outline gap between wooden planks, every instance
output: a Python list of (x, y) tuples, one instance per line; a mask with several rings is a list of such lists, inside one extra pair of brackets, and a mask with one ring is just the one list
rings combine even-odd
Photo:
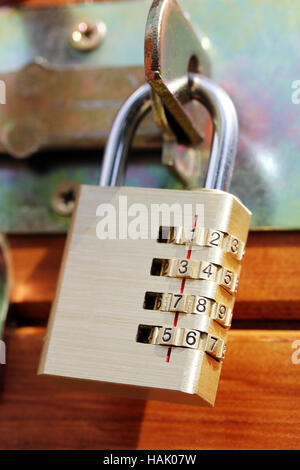
[[(251, 320), (300, 320), (300, 232), (251, 232), (249, 238), (242, 266), (242, 270), (234, 313), (234, 319)], [(54, 294), (65, 240), (65, 236), (32, 236), (10, 235), (8, 239), (10, 246), (10, 250), (14, 281), (11, 296), (14, 314), (18, 317), (29, 322), (36, 320), (46, 321)]]
[(300, 332), (286, 331), (230, 331), (227, 357), (224, 364), (215, 408), (207, 409), (152, 401), (146, 402), (66, 390), (36, 375), (45, 329), (41, 328), (26, 327), (6, 331), (7, 355), (7, 365), (0, 370), (4, 373), (0, 398), (0, 449), (180, 449), (300, 449), (300, 365), (292, 364), (293, 342), (300, 338)]

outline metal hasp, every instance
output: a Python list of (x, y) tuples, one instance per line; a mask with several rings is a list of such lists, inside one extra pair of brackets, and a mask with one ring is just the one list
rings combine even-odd
[(197, 113), (198, 107), (190, 99), (188, 72), (197, 72), (209, 76), (210, 68), (209, 60), (200, 40), (175, 0), (154, 0), (147, 19), (145, 42), (145, 73), (146, 79), (164, 103), (155, 102), (157, 107), (165, 105), (188, 138), (191, 143), (195, 144), (202, 140), (203, 133)]
[[(238, 135), (238, 122), (235, 108), (230, 98), (224, 90), (208, 78), (195, 74), (190, 74), (190, 81), (189, 85), (190, 97), (203, 104), (209, 112), (213, 121), (214, 131), (211, 149), (211, 153), (204, 187), (210, 189), (218, 189), (227, 190), (229, 185), (235, 161)], [(104, 156), (100, 182), (100, 186), (115, 186), (122, 185), (124, 178), (128, 151), (137, 125), (150, 109), (150, 88), (147, 84), (140, 88), (124, 103), (114, 121), (108, 140)]]
[(162, 158), (163, 163), (174, 168), (177, 173), (187, 187), (199, 186), (199, 177), (202, 170), (200, 144), (203, 139), (207, 116), (199, 102), (191, 100), (188, 74), (192, 72), (210, 75), (210, 63), (204, 46), (208, 43), (207, 38), (197, 35), (175, 0), (155, 0), (152, 5), (147, 20), (145, 42), (145, 76), (152, 89), (152, 102), (155, 121), (161, 129), (164, 140)]

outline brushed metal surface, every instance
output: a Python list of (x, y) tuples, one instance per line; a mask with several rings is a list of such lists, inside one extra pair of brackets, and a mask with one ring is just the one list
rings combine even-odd
[[(97, 206), (101, 203), (111, 203), (117, 208), (119, 196), (127, 196), (128, 205), (143, 202), (149, 209), (151, 204), (173, 203), (189, 204), (204, 204), (205, 225), (231, 233), (245, 242), (249, 226), (250, 214), (237, 198), (221, 191), (206, 190), (190, 191), (161, 190), (138, 188), (115, 188), (88, 186), (81, 186), (78, 202), (66, 248), (56, 295), (49, 322), (39, 373), (58, 379), (75, 379), (86, 382), (87, 388), (95, 388), (101, 392), (164, 400), (170, 400), (210, 405), (214, 403), (221, 368), (221, 364), (200, 350), (173, 348), (170, 363), (166, 362), (167, 348), (163, 346), (137, 343), (136, 336), (138, 324), (173, 326), (174, 313), (143, 310), (144, 292), (179, 292), (182, 279), (172, 279), (149, 275), (153, 258), (186, 258), (186, 247), (158, 243), (155, 239), (131, 240), (99, 240), (96, 236), (96, 227), (99, 219), (96, 215)], [(187, 282), (186, 294), (206, 290), (220, 297), (228, 295), (223, 289), (208, 281)], [(221, 250), (204, 248), (192, 252), (193, 259), (206, 259), (220, 262), (222, 258)], [(201, 316), (181, 314), (178, 323), (180, 327), (198, 328)], [(225, 339), (228, 331), (213, 321), (208, 332)]]

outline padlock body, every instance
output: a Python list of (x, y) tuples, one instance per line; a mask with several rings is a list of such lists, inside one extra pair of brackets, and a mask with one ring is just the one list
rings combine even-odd
[(101, 393), (209, 406), (214, 404), (228, 335), (243, 252), (247, 237), (251, 213), (235, 196), (225, 192), (212, 190), (186, 191), (120, 187), (81, 186), (69, 234), (38, 373), (62, 382)]

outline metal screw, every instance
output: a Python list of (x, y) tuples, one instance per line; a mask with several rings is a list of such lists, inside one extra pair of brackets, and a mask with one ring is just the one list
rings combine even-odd
[(75, 207), (76, 196), (77, 192), (78, 184), (74, 182), (64, 182), (59, 185), (56, 189), (52, 199), (52, 207), (55, 212), (60, 215), (64, 216), (68, 216), (72, 214)]
[(93, 50), (98, 47), (105, 37), (107, 32), (107, 29), (105, 23), (101, 21), (81, 21), (74, 26), (71, 32), (70, 41), (72, 46), (76, 49), (82, 51), (89, 51)]

